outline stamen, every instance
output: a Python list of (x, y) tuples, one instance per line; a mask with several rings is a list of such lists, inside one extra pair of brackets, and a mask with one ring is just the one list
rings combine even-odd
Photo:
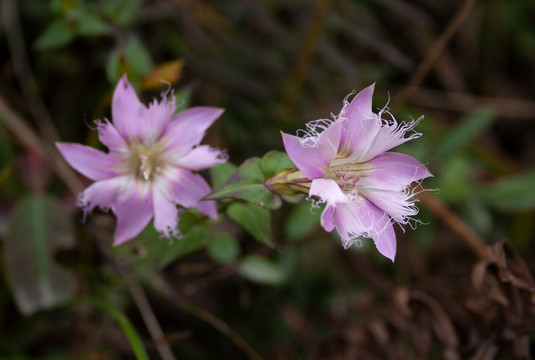
[(140, 154), (139, 157), (141, 161), (141, 164), (139, 169), (140, 173), (147, 182), (150, 178), (152, 171), (152, 164), (148, 155), (144, 154)]

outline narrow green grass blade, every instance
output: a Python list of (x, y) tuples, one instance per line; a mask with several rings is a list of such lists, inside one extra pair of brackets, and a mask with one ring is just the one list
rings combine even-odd
[(141, 339), (139, 335), (134, 327), (126, 316), (120, 311), (114, 307), (102, 301), (96, 299), (92, 299), (88, 301), (94, 305), (104, 310), (114, 318), (118, 323), (124, 332), (131, 344), (135, 355), (137, 360), (150, 360), (146, 352)]

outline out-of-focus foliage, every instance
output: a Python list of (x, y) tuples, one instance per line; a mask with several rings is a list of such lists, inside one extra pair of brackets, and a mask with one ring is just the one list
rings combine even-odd
[(57, 250), (74, 246), (73, 229), (70, 220), (64, 210), (59, 207), (56, 200), (47, 196), (28, 196), (19, 200), (18, 204), (9, 217), (3, 252), (7, 275), (18, 306), (21, 312), (28, 315), (40, 310), (50, 308), (69, 300), (75, 295), (76, 285), (74, 277), (55, 263), (53, 256)]
[[(527, 0), (478, 2), (411, 97), (399, 108), (394, 101), (465, 1), (305, 1), (105, 0), (0, 0), (0, 99), (14, 109), (44, 144), (59, 140), (100, 146), (93, 119), (110, 118), (110, 98), (117, 79), (125, 73), (147, 104), (161, 92), (172, 92), (177, 98), (177, 112), (197, 104), (225, 108), (222, 118), (207, 133), (205, 143), (227, 149), (230, 161), (203, 174), (215, 190), (210, 197), (218, 200), (219, 220), (213, 221), (187, 208), (180, 215), (180, 238), (161, 239), (151, 224), (137, 239), (115, 248), (111, 244), (114, 216), (98, 211), (86, 218), (75, 206), (76, 198), (53, 164), (50, 154), (39, 154), (51, 162), (45, 167), (34, 167), (25, 159), (32, 151), (0, 112), (0, 249), (2, 253), (0, 288), (0, 357), (10, 359), (118, 359), (158, 355), (119, 270), (124, 268), (142, 282), (169, 344), (178, 358), (245, 358), (242, 340), (265, 359), (292, 358), (478, 358), (522, 358), (534, 348), (528, 289), (535, 257), (535, 102), (534, 98), (535, 52), (534, 4)], [(424, 136), (393, 151), (406, 152), (426, 164), (435, 176), (422, 184), (431, 190), (490, 245), (507, 237), (526, 262), (500, 242), (492, 248), (501, 256), (499, 264), (479, 263), (463, 242), (422, 204), (417, 230), (398, 231), (398, 257), (393, 265), (378, 255), (369, 239), (362, 246), (343, 251), (337, 233), (325, 233), (319, 226), (321, 210), (301, 197), (276, 196), (264, 187), (265, 180), (293, 163), (284, 155), (280, 132), (294, 133), (308, 121), (336, 115), (346, 94), (376, 82), (375, 109), (388, 106), (399, 122), (425, 115), (416, 129)], [(36, 99), (42, 99), (58, 139), (46, 131), (47, 119)], [(105, 306), (93, 306), (87, 299), (100, 299)], [(29, 62), (21, 61), (21, 48)]]

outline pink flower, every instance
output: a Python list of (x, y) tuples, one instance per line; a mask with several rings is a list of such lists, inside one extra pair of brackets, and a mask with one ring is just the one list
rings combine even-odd
[[(425, 166), (412, 157), (404, 154), (387, 151), (409, 140), (415, 139), (421, 135), (412, 131), (419, 121), (398, 124), (395, 119), (385, 120), (382, 115), (389, 114), (383, 109), (377, 114), (372, 111), (372, 99), (374, 84), (359, 92), (350, 103), (346, 102), (339, 116), (332, 120), (318, 120), (307, 124), (301, 137), (282, 133), (285, 150), (299, 170), (311, 180), (309, 195), (326, 204), (322, 217), (322, 227), (329, 232), (336, 228), (346, 248), (350, 246), (361, 236), (372, 238), (379, 252), (393, 261), (396, 251), (396, 238), (392, 223), (407, 224), (418, 211), (409, 185), (432, 175)], [(405, 138), (407, 132), (413, 133)]]
[(217, 217), (215, 202), (211, 201), (198, 202), (211, 191), (210, 186), (201, 176), (191, 172), (209, 168), (226, 160), (225, 153), (205, 145), (199, 145), (207, 128), (223, 113), (222, 109), (207, 107), (194, 107), (175, 114), (175, 97), (164, 94), (161, 103), (155, 99), (148, 107), (141, 103), (127, 78), (123, 76), (118, 83), (112, 99), (112, 111), (113, 123), (107, 120), (97, 122), (100, 141), (109, 149), (108, 153), (76, 143), (57, 143), (57, 148), (69, 164), (79, 172), (95, 182), (80, 194), (79, 203), (86, 213), (98, 207), (104, 210), (111, 209), (117, 218), (114, 240), (115, 246), (127, 241), (138, 235), (154, 217), (154, 227), (165, 237), (178, 235), (178, 206), (193, 207), (213, 218)]

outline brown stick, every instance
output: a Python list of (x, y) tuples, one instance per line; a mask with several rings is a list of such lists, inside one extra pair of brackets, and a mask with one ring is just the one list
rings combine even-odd
[(433, 44), (405, 87), (396, 95), (391, 107), (394, 111), (407, 101), (414, 93), (427, 74), (433, 67), (454, 35), (466, 19), (472, 8), (473, 8), (477, 0), (465, 0), (463, 5), (456, 14), (455, 16), (437, 40)]
[(285, 88), (283, 97), (282, 106), (282, 111), (288, 111), (293, 107), (299, 91), (305, 78), (306, 72), (312, 59), (314, 53), (318, 45), (319, 40), (324, 27), (325, 20), (333, 3), (333, 0), (317, 0), (318, 3), (312, 18), (305, 38)]
[(16, 0), (1, 0), (1, 6), (2, 21), (11, 55), (12, 64), (23, 94), (30, 112), (43, 136), (38, 136), (22, 117), (10, 108), (7, 103), (0, 97), (0, 113), (9, 129), (25, 146), (36, 151), (51, 162), (51, 166), (67, 185), (74, 194), (79, 193), (83, 186), (72, 169), (66, 164), (54, 147), (54, 143), (58, 137), (50, 115), (39, 93), (25, 48), (25, 44), (18, 16), (17, 4)]
[[(449, 42), (465, 20), (477, 1), (475, 0), (465, 0), (462, 6), (444, 31), (431, 47), (426, 56), (422, 61), (407, 84), (396, 96), (391, 107), (394, 109), (398, 108), (402, 105), (413, 95), (424, 78), (433, 67), (445, 49)], [(484, 242), (459, 216), (452, 211), (437, 197), (431, 193), (423, 191), (418, 196), (423, 205), (439, 217), (456, 233), (482, 258), (486, 260), (491, 260), (494, 258), (487, 248)]]
[(191, 314), (212, 326), (226, 336), (252, 360), (262, 360), (262, 357), (247, 343), (243, 337), (225, 322), (210, 312), (190, 302), (179, 296), (172, 287), (168, 285), (166, 281), (162, 277), (152, 280), (152, 286), (161, 294), (162, 294), (175, 303), (183, 310)]
[(484, 260), (492, 261), (493, 257), (482, 239), (453, 211), (448, 208), (446, 204), (433, 194), (427, 191), (419, 193), (417, 196), (424, 206), (425, 206), (438, 217), (458, 235)]
[(125, 266), (118, 265), (118, 267), (121, 274), (127, 285), (136, 305), (149, 332), (159, 354), (162, 360), (176, 360), (176, 359), (167, 341), (150, 304), (142, 287), (134, 276), (129, 271)]
[(58, 136), (50, 115), (40, 94), (34, 78), (26, 50), (25, 43), (20, 24), (16, 0), (2, 0), (2, 20), (11, 57), (11, 61), (18, 81), (30, 112), (43, 136), (51, 144), (58, 140)]
[(5, 125), (7, 129), (11, 132), (20, 143), (27, 148), (38, 152), (44, 158), (49, 160), (52, 167), (73, 193), (78, 194), (84, 186), (74, 172), (65, 162), (54, 148), (43, 141), (36, 133), (33, 128), (28, 125), (25, 119), (13, 110), (4, 99), (0, 95), (0, 117), (3, 121), (0, 125)]

